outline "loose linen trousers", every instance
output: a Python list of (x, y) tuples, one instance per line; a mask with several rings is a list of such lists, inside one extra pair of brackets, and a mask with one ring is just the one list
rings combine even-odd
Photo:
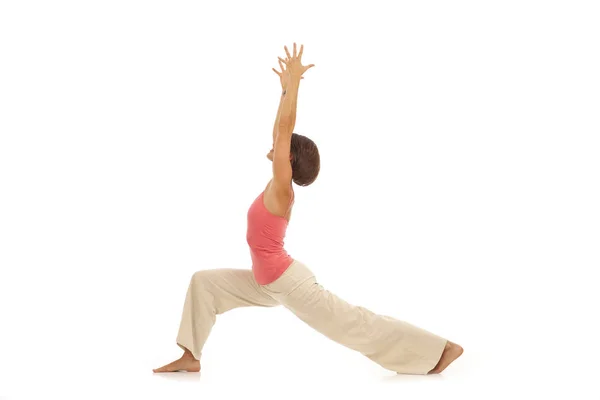
[(441, 357), (447, 340), (422, 329), (391, 317), (377, 314), (363, 307), (352, 305), (326, 290), (316, 281), (315, 276), (302, 262), (295, 260), (280, 278), (268, 285), (258, 285), (251, 270), (235, 269), (218, 269), (198, 271), (193, 276), (188, 288), (177, 340), (179, 346), (187, 349), (199, 360), (204, 345), (216, 320), (216, 316), (234, 308), (253, 306), (269, 307), (283, 305), (307, 324), (333, 341), (359, 352), (386, 369), (403, 374), (426, 374), (436, 366)]

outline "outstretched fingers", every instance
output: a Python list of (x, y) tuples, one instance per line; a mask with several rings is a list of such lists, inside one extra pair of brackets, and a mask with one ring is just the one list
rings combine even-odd
[(303, 78), (301, 75), (309, 69), (315, 66), (315, 64), (312, 64), (305, 66), (302, 65), (301, 57), (302, 57), (304, 48), (302, 43), (298, 52), (297, 43), (293, 42), (293, 52), (291, 55), (287, 46), (283, 46), (287, 57), (284, 59), (278, 56), (279, 63), (282, 71), (281, 73), (277, 72), (280, 77), (287, 69), (292, 68), (291, 72), (299, 75)]
[(281, 60), (281, 59), (278, 60), (279, 64), (281, 71), (282, 72), (275, 70), (277, 69), (273, 68), (272, 69), (277, 75), (281, 77), (281, 75), (285, 70), (285, 69)]
[(286, 53), (288, 61), (294, 58), (296, 58), (299, 60), (300, 60), (303, 53), (303, 43), (300, 47), (300, 51), (298, 53), (297, 50), (297, 45), (294, 41), (293, 46), (293, 56), (291, 55), (287, 47), (288, 46), (284, 46), (284, 49)]

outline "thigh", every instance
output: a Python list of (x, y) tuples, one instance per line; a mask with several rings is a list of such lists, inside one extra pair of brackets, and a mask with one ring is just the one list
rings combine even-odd
[(334, 340), (339, 341), (341, 337), (351, 337), (353, 342), (364, 340), (371, 341), (391, 334), (389, 328), (401, 322), (387, 316), (379, 315), (364, 307), (353, 304), (341, 298), (319, 284), (311, 270), (304, 264), (296, 262), (278, 280), (271, 284), (263, 287), (268, 293), (307, 324)]
[(204, 290), (211, 294), (213, 299), (216, 313), (220, 314), (237, 307), (257, 306), (270, 307), (279, 305), (278, 301), (264, 292), (260, 286), (256, 281), (251, 270), (241, 269), (214, 269), (195, 272), (191, 282), (200, 290)]

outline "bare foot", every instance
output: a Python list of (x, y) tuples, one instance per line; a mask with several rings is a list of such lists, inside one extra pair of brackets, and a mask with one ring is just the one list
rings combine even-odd
[(199, 360), (196, 360), (190, 352), (186, 350), (183, 356), (179, 359), (171, 363), (157, 369), (153, 369), (153, 373), (174, 372), (178, 371), (195, 372), (200, 372), (200, 364)]
[(444, 351), (438, 363), (433, 370), (432, 370), (427, 374), (439, 374), (454, 361), (463, 354), (463, 348), (459, 345), (449, 341), (446, 344)]

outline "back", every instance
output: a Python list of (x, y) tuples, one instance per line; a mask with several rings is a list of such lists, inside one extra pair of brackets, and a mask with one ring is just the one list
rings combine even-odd
[(247, 242), (249, 246), (252, 260), (252, 268), (257, 283), (263, 285), (271, 283), (281, 276), (293, 261), (284, 248), (284, 240), (288, 224), (288, 220), (284, 217), (272, 214), (266, 207), (264, 203), (265, 190), (258, 195), (258, 196), (249, 208), (247, 216), (248, 221), (247, 232)]

